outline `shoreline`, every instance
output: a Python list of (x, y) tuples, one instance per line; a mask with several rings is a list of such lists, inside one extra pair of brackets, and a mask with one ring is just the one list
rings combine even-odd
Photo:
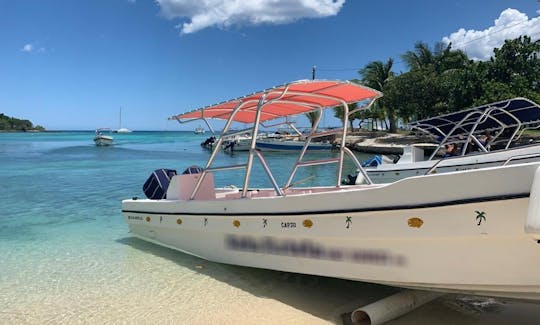
[[(438, 145), (430, 137), (424, 136), (408, 135), (397, 133), (375, 132), (356, 132), (346, 136), (346, 146), (353, 151), (371, 154), (380, 154), (399, 155), (403, 154), (404, 148), (413, 144), (417, 147), (423, 149), (427, 152), (435, 150)], [(336, 141), (337, 142), (341, 141), (339, 137)]]

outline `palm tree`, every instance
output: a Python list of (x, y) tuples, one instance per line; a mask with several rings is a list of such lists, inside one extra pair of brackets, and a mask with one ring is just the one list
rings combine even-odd
[(307, 117), (311, 124), (311, 128), (313, 129), (316, 122), (320, 115), (320, 110), (316, 110), (311, 112), (305, 113), (306, 118)]
[(425, 68), (434, 64), (436, 60), (436, 54), (433, 52), (431, 50), (427, 44), (422, 42), (417, 42), (414, 47), (416, 49), (413, 51), (408, 51), (401, 56), (404, 62), (406, 63), (410, 70), (413, 70)]
[[(358, 111), (358, 112), (351, 114), (348, 115), (348, 119), (349, 123), (348, 130), (352, 131), (353, 129), (353, 123), (355, 119), (357, 119), (361, 118), (361, 115), (360, 115), (362, 111)], [(344, 107), (342, 106), (335, 106), (337, 107), (333, 107), (334, 112), (334, 116), (343, 122), (344, 116)], [(348, 105), (349, 112), (357, 108), (357, 104), (356, 103), (352, 103)]]
[[(384, 89), (388, 83), (395, 75), (392, 69), (393, 63), (393, 59), (389, 58), (386, 63), (379, 61), (375, 61), (371, 62), (358, 72), (362, 77), (362, 83), (367, 86), (380, 91), (384, 93)], [(376, 103), (386, 116), (389, 122), (389, 132), (396, 132), (397, 127), (395, 109), (385, 104), (385, 100), (383, 98)]]

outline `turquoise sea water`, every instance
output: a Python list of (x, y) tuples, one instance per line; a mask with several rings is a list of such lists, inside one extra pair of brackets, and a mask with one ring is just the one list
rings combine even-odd
[[(209, 262), (132, 238), (120, 214), (121, 200), (135, 196), (143, 197), (142, 184), (155, 168), (172, 168), (181, 171), (189, 165), (204, 165), (210, 153), (198, 145), (206, 137), (188, 132), (135, 132), (131, 134), (115, 134), (115, 145), (111, 147), (95, 147), (92, 141), (93, 132), (48, 132), (44, 133), (0, 133), (0, 324), (100, 324), (104, 323), (175, 324), (316, 324), (339, 323), (341, 314), (393, 292), (393, 288), (340, 280), (224, 265)], [(410, 314), (395, 321), (396, 324), (415, 324), (419, 319), (448, 324), (457, 322), (475, 324), (480, 320), (503, 323), (518, 315), (524, 324), (540, 316), (536, 305), (493, 302), (495, 312), (475, 312), (470, 303), (456, 303), (454, 298), (431, 303)], [(327, 165), (304, 169), (297, 178), (307, 185), (319, 185), (334, 178), (335, 170)], [(265, 155), (272, 170), (287, 167), (275, 176), (283, 184), (295, 155), (273, 153)], [(224, 172), (216, 175), (216, 185), (242, 184), (239, 172)], [(239, 153), (232, 156), (222, 155), (217, 162), (237, 164), (244, 161), (246, 154)], [(269, 186), (261, 168), (256, 167), (252, 186)]]

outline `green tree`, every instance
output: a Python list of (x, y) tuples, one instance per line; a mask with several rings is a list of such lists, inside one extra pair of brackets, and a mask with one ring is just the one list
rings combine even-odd
[[(338, 106), (333, 108), (334, 112), (334, 116), (339, 119), (343, 122), (344, 118), (344, 110), (343, 106)], [(354, 120), (358, 118), (360, 113), (361, 112), (356, 112), (354, 113), (349, 115), (348, 122), (349, 120), (349, 130), (353, 130), (353, 124)], [(353, 103), (348, 105), (349, 109), (349, 111), (351, 111), (357, 108), (357, 103)]]
[(526, 97), (538, 102), (540, 98), (540, 60), (538, 56), (540, 52), (540, 40), (532, 42), (530, 37), (523, 36), (513, 40), (506, 40), (502, 48), (494, 48), (494, 55), (489, 61), (485, 63), (480, 75), (483, 88), (483, 94), (478, 99), (479, 102), (491, 102), (519, 96)]
[(39, 130), (45, 130), (39, 126), (38, 127), (34, 127), (31, 121), (19, 119), (12, 117), (7, 116), (1, 113), (0, 114), (0, 130), (11, 131), (16, 131)]
[(386, 105), (396, 107), (397, 115), (406, 121), (413, 119), (420, 119), (453, 111), (464, 107), (473, 102), (473, 97), (479, 90), (474, 86), (477, 82), (475, 74), (466, 73), (472, 63), (463, 51), (453, 51), (450, 44), (437, 43), (432, 51), (424, 42), (417, 42), (414, 51), (408, 51), (401, 57), (410, 70), (392, 79), (387, 86), (385, 90)]
[[(395, 75), (392, 71), (393, 59), (389, 58), (386, 63), (379, 61), (374, 61), (369, 63), (362, 69), (358, 72), (362, 77), (362, 83), (367, 86), (380, 91), (384, 94), (386, 86)], [(388, 104), (384, 97), (375, 103), (374, 110), (382, 113), (382, 120), (389, 120), (389, 132), (396, 132), (397, 128), (397, 118), (395, 113), (394, 106)]]

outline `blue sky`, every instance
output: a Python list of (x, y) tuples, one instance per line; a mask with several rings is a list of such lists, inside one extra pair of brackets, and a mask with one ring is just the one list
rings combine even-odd
[(210, 0), (0, 0), (0, 112), (10, 116), (27, 119), (50, 130), (90, 130), (99, 127), (118, 128), (120, 106), (123, 112), (123, 126), (135, 130), (170, 130), (193, 129), (196, 125), (182, 125), (166, 120), (169, 116), (295, 80), (311, 78), (312, 65), (317, 66), (317, 79), (350, 79), (358, 77), (357, 70), (371, 61), (394, 58), (396, 72), (405, 70), (399, 56), (412, 48), (418, 40), (432, 45), (443, 40), (458, 44), (472, 57), (482, 60), (488, 58), (493, 47), (500, 47), (504, 40), (525, 33), (537, 40), (540, 36), (540, 2), (536, 0), (468, 0), (446, 1), (421, 0), (415, 1), (384, 0), (374, 1), (350, 0), (290, 0), (286, 1), (254, 0), (234, 1)]

